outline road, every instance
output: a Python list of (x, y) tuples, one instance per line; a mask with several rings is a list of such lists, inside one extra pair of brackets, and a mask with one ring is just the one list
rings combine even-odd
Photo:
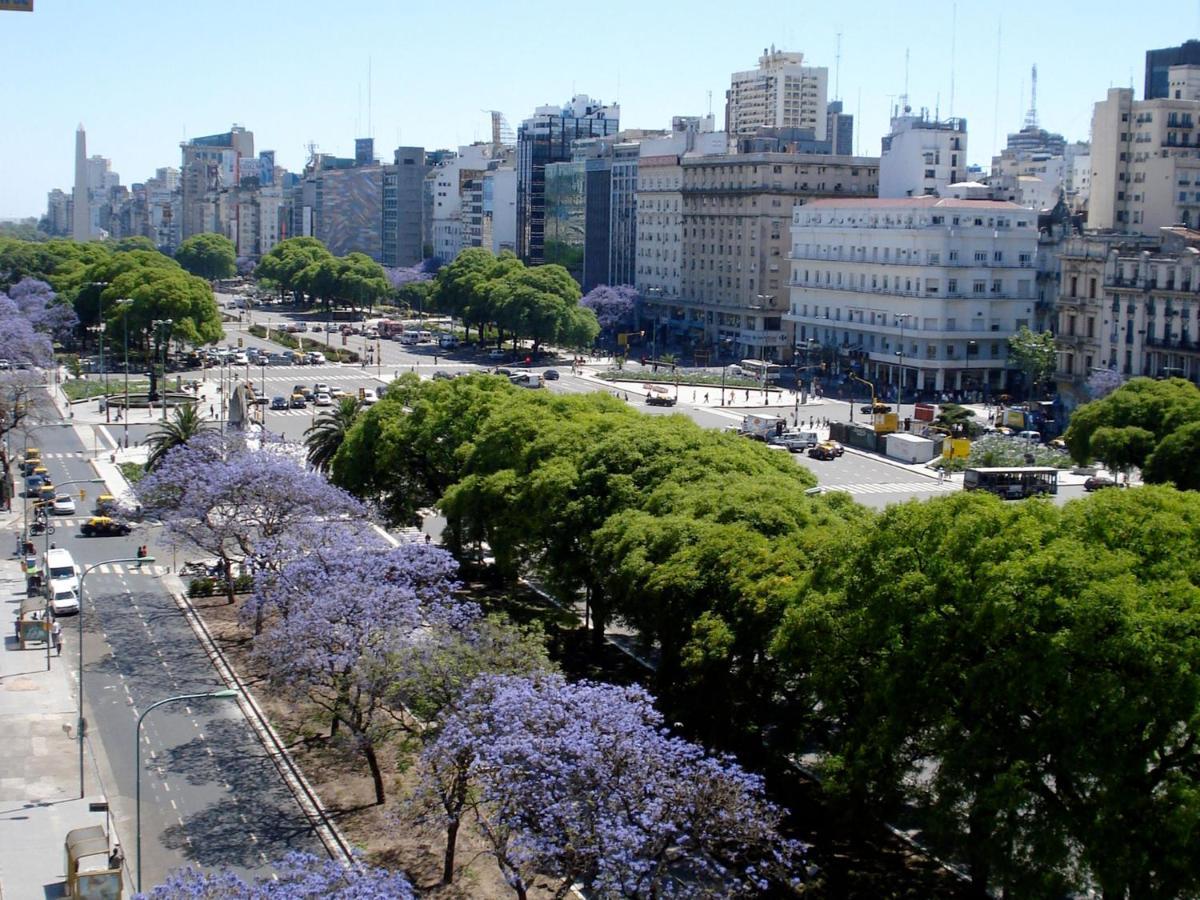
[[(144, 884), (151, 887), (172, 869), (189, 863), (259, 874), (289, 850), (302, 848), (321, 855), (321, 844), (263, 748), (233, 701), (169, 704), (146, 717), (143, 727), (142, 822)], [(136, 780), (133, 745), (136, 716), (155, 701), (178, 694), (210, 691), (225, 687), (161, 580), (173, 550), (159, 540), (158, 529), (138, 525), (129, 537), (82, 538), (78, 529), (101, 487), (86, 485), (87, 501), (78, 504), (79, 486), (74, 486), (78, 515), (55, 517), (55, 534), (37, 539), (39, 553), (49, 541), (70, 551), (81, 568), (115, 558), (134, 557), (139, 544), (147, 544), (157, 563), (139, 570), (136, 564), (104, 564), (86, 576), (84, 587), (83, 639), (85, 715), (92, 741), (100, 740), (110, 771), (100, 770), (132, 865)], [(84, 447), (72, 428), (39, 430), (35, 437), (54, 482), (95, 477)], [(77, 623), (66, 618), (63, 661), (75, 673), (78, 650)]]

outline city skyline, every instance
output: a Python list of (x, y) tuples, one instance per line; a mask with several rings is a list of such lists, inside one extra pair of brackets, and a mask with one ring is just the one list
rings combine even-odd
[[(912, 109), (968, 119), (971, 163), (987, 166), (1008, 133), (1020, 129), (1029, 103), (1029, 67), (1038, 65), (1038, 109), (1041, 125), (1072, 140), (1087, 140), (1093, 105), (1113, 86), (1132, 86), (1140, 99), (1145, 51), (1186, 40), (1178, 19), (1129, 22), (1112, 3), (1091, 4), (1088, 15), (1016, 1), (1001, 16), (970, 4), (941, 0), (916, 21), (888, 21), (886, 4), (870, 2), (855, 20), (836, 10), (807, 10), (803, 20), (727, 21), (716, 2), (689, 3), (685, 20), (677, 3), (651, 9), (619, 2), (606, 12), (613, 29), (590, 29), (541, 0), (500, 16), (481, 4), (466, 4), (453, 25), (435, 10), (401, 11), (308, 2), (260, 4), (253, 20), (238, 17), (202, 45), (167, 46), (166, 39), (193, 25), (185, 10), (137, 1), (120, 8), (84, 8), (46, 0), (31, 14), (6, 16), (0, 43), (14, 67), (37, 72), (53, 54), (56, 67), (10, 98), (10, 126), (0, 140), (0, 158), (7, 162), (0, 192), (0, 218), (41, 216), (48, 190), (72, 186), (74, 129), (81, 121), (88, 130), (88, 153), (108, 157), (124, 184), (143, 182), (159, 167), (179, 165), (179, 141), (241, 124), (255, 133), (257, 147), (276, 150), (278, 163), (295, 172), (302, 167), (310, 140), (323, 152), (352, 156), (354, 138), (373, 135), (381, 158), (399, 144), (452, 148), (489, 137), (488, 109), (500, 109), (515, 129), (538, 105), (562, 103), (576, 92), (621, 105), (622, 127), (666, 128), (672, 115), (707, 113), (710, 104), (720, 129), (731, 72), (753, 68), (764, 46), (803, 53), (808, 64), (829, 68), (829, 99), (841, 99), (855, 119), (857, 153), (876, 157), (892, 109), (906, 89)], [(153, 53), (165, 63), (142, 73), (129, 46)], [(392, 34), (403, 38), (399, 54)]]

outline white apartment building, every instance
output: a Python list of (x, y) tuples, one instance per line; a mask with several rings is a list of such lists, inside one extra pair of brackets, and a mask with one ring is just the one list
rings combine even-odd
[(903, 199), (818, 200), (796, 208), (792, 214), (790, 304), (783, 318), (793, 330), (798, 355), (818, 346), (837, 350), (843, 365), (850, 364), (884, 396), (899, 386), (906, 392), (1002, 391), (1010, 382), (1007, 341), (1022, 325), (1033, 327), (1038, 233), (1035, 213), (1007, 201), (916, 197)]
[(682, 290), (683, 240), (683, 173), (682, 160), (686, 155), (701, 156), (725, 153), (728, 141), (725, 132), (713, 132), (711, 116), (705, 119), (675, 118), (670, 136), (645, 140), (640, 144), (637, 174), (637, 209), (634, 283), (639, 293), (653, 299), (678, 299)]
[(492, 157), (494, 147), (489, 142), (459, 147), (457, 155), (441, 164), (427, 176), (433, 182), (432, 237), (434, 254), (447, 262), (451, 262), (464, 247), (469, 245), (468, 239), (472, 231), (469, 223), (463, 223), (464, 199), (464, 187), (482, 179)]
[(739, 137), (753, 135), (757, 128), (763, 127), (812, 129), (816, 140), (825, 140), (827, 136), (827, 110), (828, 68), (805, 66), (803, 53), (778, 51), (773, 45), (759, 57), (758, 68), (733, 73), (726, 103), (726, 128), (730, 141), (735, 143)]
[(879, 177), (879, 197), (884, 198), (899, 198), (942, 194), (952, 184), (967, 180), (967, 124), (965, 119), (956, 118), (940, 121), (929, 118), (927, 109), (922, 109), (919, 115), (913, 115), (910, 108), (905, 107), (902, 114), (892, 116), (890, 134), (883, 138)]
[[(1095, 104), (1092, 121), (1091, 179), (1087, 228), (1095, 230), (1113, 230), (1155, 235), (1161, 227), (1177, 224), (1195, 227), (1200, 223), (1200, 101), (1174, 98), (1136, 101), (1130, 88), (1110, 88), (1104, 101)], [(1178, 70), (1190, 67), (1171, 67), (1172, 78), (1179, 76)]]

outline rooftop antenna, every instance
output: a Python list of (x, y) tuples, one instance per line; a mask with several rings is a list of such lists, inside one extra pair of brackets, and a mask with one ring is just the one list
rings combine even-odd
[(952, 8), (951, 51), (950, 92), (948, 117), (952, 119), (954, 115), (955, 87), (956, 51), (956, 32), (957, 2), (953, 2)]
[(1025, 118), (1025, 127), (1036, 129), (1038, 125), (1037, 108), (1037, 66), (1034, 64), (1031, 71), (1031, 88), (1030, 107)]
[(835, 99), (841, 99), (840, 88), (840, 71), (841, 45), (842, 33), (839, 31), (836, 36), (835, 71)]
[(909, 66), (910, 50), (906, 46), (905, 57), (905, 68), (904, 91), (900, 98), (900, 102), (902, 114), (907, 114), (909, 106)]
[(372, 96), (372, 60), (369, 55), (368, 62), (368, 124), (367, 128), (368, 132), (367, 137), (373, 138)]
[(854, 133), (855, 139), (855, 156), (860, 155), (861, 145), (861, 133), (862, 129), (861, 122), (861, 92), (862, 94), (861, 86), (858, 87), (857, 98)]
[(707, 113), (710, 117), (712, 114), (712, 91), (710, 88), (707, 92)]

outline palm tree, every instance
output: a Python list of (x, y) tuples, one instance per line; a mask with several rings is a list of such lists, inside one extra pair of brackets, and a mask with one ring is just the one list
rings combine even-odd
[(341, 446), (347, 433), (361, 409), (360, 401), (352, 396), (342, 396), (336, 407), (321, 414), (305, 432), (305, 442), (307, 449), (307, 462), (315, 469), (323, 472), (328, 470), (336, 453)]
[(171, 421), (164, 421), (149, 434), (145, 443), (150, 449), (146, 467), (147, 471), (152, 470), (171, 449), (186, 443), (193, 437), (209, 429), (211, 424), (202, 419), (196, 404), (189, 403), (174, 409)]

